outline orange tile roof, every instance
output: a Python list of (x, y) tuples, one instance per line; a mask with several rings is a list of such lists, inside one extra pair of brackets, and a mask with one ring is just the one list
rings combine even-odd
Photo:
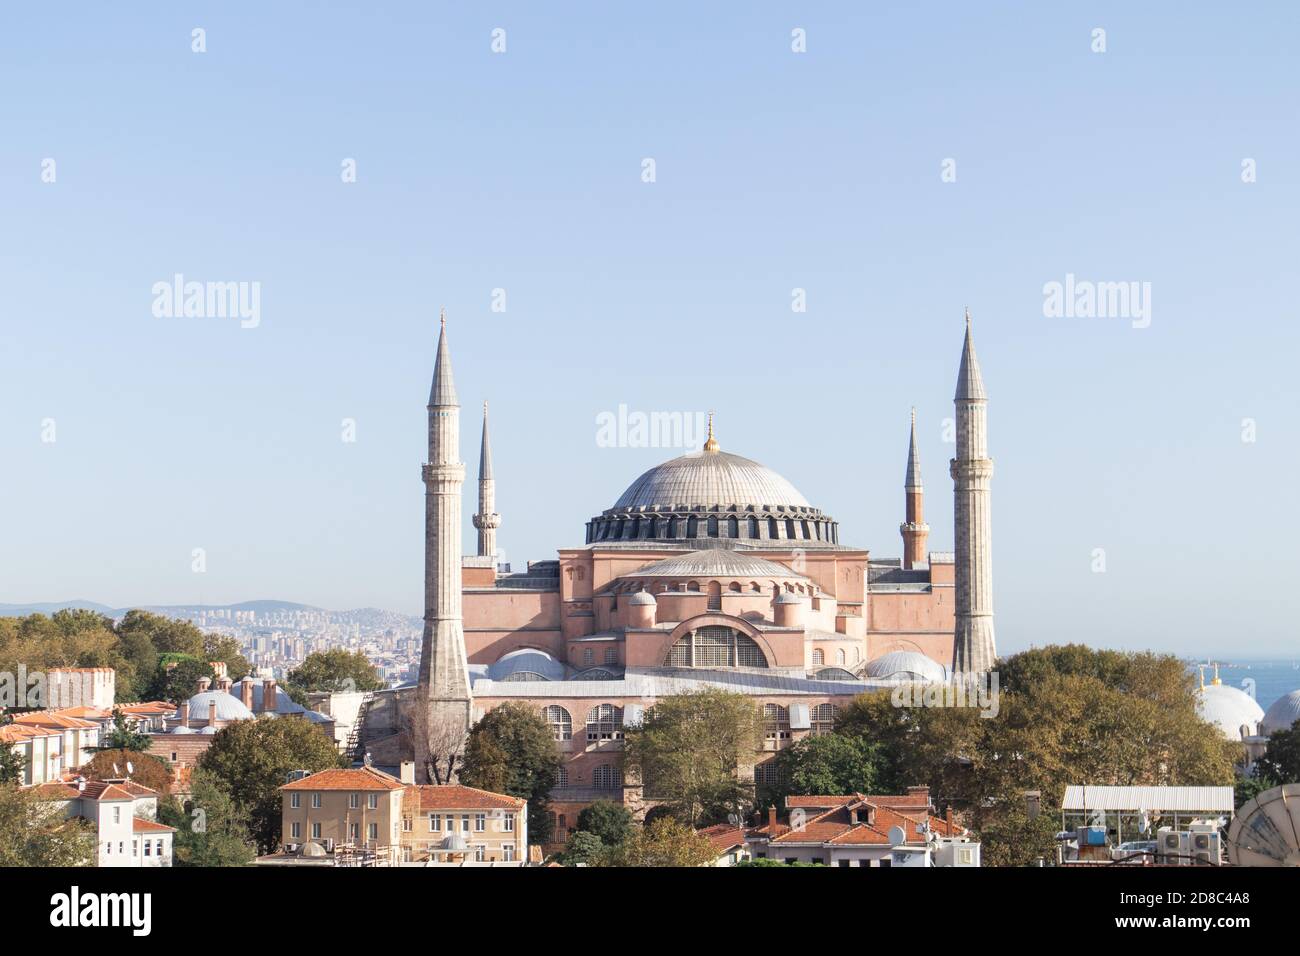
[(35, 711), (14, 715), (14, 724), (42, 727), (51, 727), (63, 729), (93, 729), (98, 727), (97, 723), (57, 711)]
[(133, 716), (170, 716), (177, 713), (177, 706), (165, 701), (145, 702), (132, 703), (117, 705), (119, 709), (125, 714)]
[(391, 791), (403, 789), (404, 785), (396, 778), (370, 767), (345, 769), (331, 769), (318, 772), (304, 778), (281, 786), (280, 790), (301, 791), (357, 791), (361, 790), (382, 791)]
[(34, 786), (32, 790), (40, 799), (57, 800), (78, 798), (80, 793), (75, 786), (65, 783), (52, 782)]
[(136, 817), (134, 820), (134, 824), (133, 828), (135, 832), (175, 832), (175, 828), (152, 821)]
[(736, 847), (742, 847), (746, 845), (746, 828), (734, 826), (728, 823), (721, 823), (696, 831), (701, 835), (705, 836), (713, 846), (716, 852), (720, 854)]
[[(957, 836), (963, 831), (955, 825), (950, 828), (945, 820), (928, 812), (928, 805), (924, 808), (916, 807), (913, 797), (866, 797), (856, 794), (840, 797), (789, 798), (791, 803), (796, 799), (835, 802), (830, 808), (806, 818), (804, 824), (796, 830), (778, 821), (775, 830), (766, 825), (753, 829), (750, 833), (768, 838), (769, 842), (786, 844), (821, 843), (840, 845), (890, 845), (889, 832), (895, 825), (904, 829), (907, 844), (925, 843), (925, 835), (917, 831), (920, 825), (928, 823), (931, 830), (943, 836)], [(859, 810), (857, 823), (852, 822), (851, 811), (854, 807)], [(873, 812), (872, 823), (867, 823), (868, 813), (863, 810)], [(805, 808), (816, 809), (820, 804), (808, 803)]]
[(143, 797), (154, 797), (158, 795), (156, 791), (130, 781), (118, 781), (86, 780), (84, 789), (79, 793), (82, 797), (98, 801), (103, 800), (108, 801), (133, 800)]
[(61, 732), (57, 729), (42, 727), (36, 727), (19, 724), (10, 724), (0, 728), (0, 742), (15, 744), (36, 738), (61, 737)]
[(523, 799), (480, 789), (457, 785), (407, 785), (404, 797), (404, 808), (416, 811), (441, 810), (522, 809), (527, 802)]

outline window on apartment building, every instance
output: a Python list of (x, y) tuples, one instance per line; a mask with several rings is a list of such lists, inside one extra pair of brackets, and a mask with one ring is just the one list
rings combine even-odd
[(293, 792), (291, 795), (291, 808), (296, 809), (301, 808), (301, 794), (297, 792)]
[(434, 814), (432, 813), (428, 815), (429, 829), (432, 832), (439, 832), (442, 828), (442, 819), (440, 814)]
[(321, 839), (321, 824), (315, 821), (312, 825), (312, 839), (317, 840)]
[(408, 833), (413, 831), (413, 820), (409, 817), (404, 817), (402, 820), (402, 831)]
[(486, 860), (486, 847), (483, 845), (477, 845), (474, 847), (475, 853), (475, 860), (478, 862), (482, 862)]
[(811, 711), (811, 730), (814, 735), (828, 734), (832, 732), (838, 715), (838, 709), (835, 704), (825, 703), (813, 707)]
[(356, 823), (349, 824), (348, 832), (350, 841), (355, 842), (359, 841), (360, 829), (360, 825)]
[(360, 805), (360, 794), (352, 793), (349, 796), (349, 809), (358, 809)]
[(155, 855), (159, 857), (163, 856), (163, 841), (161, 838), (156, 841), (155, 846)]
[(403, 862), (412, 862), (413, 855), (412, 852), (412, 847), (408, 845), (404, 845), (401, 849), (401, 857)]
[(566, 709), (557, 705), (548, 705), (543, 710), (543, 715), (545, 720), (551, 728), (554, 739), (558, 741), (570, 740), (572, 736), (572, 717)]
[(590, 710), (587, 716), (586, 728), (587, 740), (591, 742), (605, 740), (622, 739), (622, 709), (607, 703), (598, 705)]
[(368, 839), (372, 841), (378, 841), (378, 824), (373, 822), (368, 825)]
[(596, 789), (607, 790), (615, 789), (618, 786), (617, 775), (614, 768), (609, 765), (600, 765), (595, 768), (593, 772), (593, 785)]
[(507, 813), (504, 818), (504, 828), (506, 832), (513, 832), (515, 828), (515, 818), (513, 814)]
[(113, 824), (120, 824), (121, 820), (121, 808), (115, 806), (112, 813), (113, 819)]
[(171, 752), (171, 761), (174, 763), (178, 761), (178, 752)]
[(319, 809), (322, 805), (322, 795), (318, 792), (314, 792), (312, 794), (311, 807)]
[(471, 829), (471, 818), (469, 814), (464, 814), (462, 817), (462, 832), (468, 833)]
[(474, 828), (475, 832), (484, 832), (486, 828), (486, 814), (479, 813), (475, 815), (474, 822)]
[(291, 823), (291, 839), (297, 840), (301, 838), (301, 825), (298, 821)]
[(368, 809), (374, 810), (378, 808), (378, 794), (370, 794), (368, 797)]
[[(144, 857), (151, 857), (151, 841), (147, 840), (144, 841), (143, 852)], [(133, 856), (135, 856), (135, 845), (133, 842)]]
[(503, 859), (508, 862), (514, 861), (514, 844), (507, 844), (502, 847), (503, 853)]
[(767, 703), (762, 706), (762, 716), (764, 727), (765, 738), (769, 740), (789, 740), (791, 736), (790, 718), (788, 708), (774, 703)]
[(119, 855), (124, 855), (125, 851), (125, 841), (119, 841)]

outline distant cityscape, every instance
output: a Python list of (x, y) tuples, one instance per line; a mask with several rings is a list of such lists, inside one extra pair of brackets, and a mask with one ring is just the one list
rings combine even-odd
[[(312, 653), (336, 649), (362, 652), (391, 687), (413, 679), (419, 662), (422, 625), (421, 619), (373, 607), (336, 611), (286, 601), (260, 600), (223, 605), (132, 605), (142, 610), (191, 623), (203, 631), (232, 637), (240, 643), (242, 652), (257, 673), (283, 680)], [(0, 605), (0, 617), (13, 617), (39, 613), (48, 615), (64, 609), (87, 609), (118, 620), (131, 608), (116, 608), (90, 601), (75, 601)]]

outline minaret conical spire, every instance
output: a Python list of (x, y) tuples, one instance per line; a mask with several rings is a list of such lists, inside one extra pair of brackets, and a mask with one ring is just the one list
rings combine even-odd
[(911, 427), (905, 484), (905, 490), (923, 490), (922, 481), (916, 442), (916, 418), (915, 407), (911, 412)]
[(440, 329), (433, 380), (429, 400), (429, 407), (445, 406), (450, 407), (459, 405), (456, 393), (449, 350), (447, 342), (445, 308), (440, 313)]
[(922, 481), (916, 444), (916, 416), (914, 407), (911, 413), (911, 425), (905, 484), (905, 520), (899, 527), (904, 542), (903, 569), (911, 569), (927, 561), (926, 548), (930, 526), (924, 522)]
[(493, 478), (493, 472), (492, 457), (489, 436), (488, 413), (488, 402), (484, 400), (479, 470), (478, 477), (480, 481)]
[(977, 357), (974, 349), (971, 330), (971, 318), (968, 308), (965, 313), (966, 330), (963, 351), (961, 356), (955, 400), (986, 400), (987, 398)]

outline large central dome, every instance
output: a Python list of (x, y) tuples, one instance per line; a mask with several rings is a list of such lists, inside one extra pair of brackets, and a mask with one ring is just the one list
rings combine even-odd
[(629, 486), (614, 505), (587, 523), (587, 542), (695, 542), (690, 548), (726, 546), (765, 547), (767, 542), (799, 541), (798, 547), (837, 546), (839, 529), (831, 518), (815, 508), (781, 475), (750, 459), (720, 451), (710, 423), (709, 437), (702, 451), (680, 456), (648, 470)]
[(734, 454), (705, 450), (676, 458), (651, 468), (632, 483), (614, 505), (615, 510), (635, 509), (668, 510), (721, 507), (728, 508), (751, 506), (766, 509), (782, 506), (789, 508), (807, 508), (810, 504), (787, 479), (757, 462)]

